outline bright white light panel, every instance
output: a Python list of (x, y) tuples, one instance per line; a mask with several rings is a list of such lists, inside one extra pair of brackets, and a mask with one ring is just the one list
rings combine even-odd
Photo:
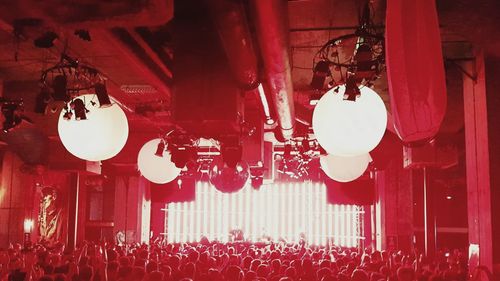
[(326, 187), (320, 183), (290, 183), (263, 185), (259, 190), (255, 190), (249, 185), (237, 193), (231, 194), (225, 194), (218, 191), (207, 182), (198, 182), (196, 188), (196, 202), (170, 203), (166, 205), (166, 216), (165, 231), (168, 243), (198, 241), (202, 236), (206, 236), (209, 240), (218, 240), (226, 243), (230, 238), (229, 234), (231, 230), (239, 229), (243, 231), (245, 238), (255, 242), (261, 240), (263, 236), (268, 236), (275, 240), (283, 238), (290, 242), (298, 242), (303, 232), (308, 242), (317, 245), (325, 245), (329, 242), (339, 246), (357, 247), (363, 237), (362, 233), (363, 217), (364, 212), (362, 206), (328, 204), (326, 198)]

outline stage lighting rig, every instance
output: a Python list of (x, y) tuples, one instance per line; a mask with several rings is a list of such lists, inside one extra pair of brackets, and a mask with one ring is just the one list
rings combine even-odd
[(164, 139), (167, 146), (167, 150), (171, 153), (171, 160), (177, 168), (184, 169), (189, 161), (196, 161), (197, 157), (197, 151), (195, 145), (195, 138), (183, 132), (177, 130), (173, 130), (166, 135)]
[(263, 184), (263, 183), (265, 168), (263, 165), (262, 161), (258, 161), (256, 165), (254, 166), (250, 166), (250, 172), (251, 186), (256, 190), (260, 189), (260, 188)]
[(8, 132), (16, 127), (21, 124), (22, 121), (25, 121), (29, 123), (33, 122), (27, 117), (23, 115), (24, 109), (24, 105), (23, 100), (8, 100), (0, 97), (0, 102), (3, 120), (2, 123), (2, 129), (4, 132)]
[(282, 151), (278, 148), (274, 157), (275, 163), (277, 167), (276, 171), (290, 179), (305, 179), (309, 178), (310, 172), (309, 173), (311, 161), (319, 156), (320, 152), (316, 140), (312, 140), (307, 137), (301, 137), (292, 140), (283, 146)]
[(40, 48), (44, 48), (44, 49), (53, 47), (54, 45), (54, 41), (60, 37), (55, 33), (51, 31), (47, 31), (49, 32), (46, 32), (34, 40), (34, 43), (35, 47)]
[(361, 92), (356, 83), (355, 79), (353, 75), (350, 75), (347, 80), (346, 83), (346, 87), (343, 98), (345, 100), (352, 101), (356, 101), (356, 100), (361, 94)]
[(41, 90), (37, 98), (35, 106), (35, 112), (41, 114), (45, 113), (47, 105), (51, 100), (71, 103), (72, 99), (83, 94), (88, 94), (93, 92), (97, 97), (100, 107), (110, 107), (112, 104), (106, 88), (106, 77), (100, 71), (95, 68), (69, 56), (63, 53), (59, 62), (53, 66), (48, 68), (43, 71), (40, 78), (41, 84)]
[[(313, 77), (310, 85), (312, 89), (319, 90), (323, 90), (342, 85), (347, 83), (349, 79), (353, 79), (355, 85), (371, 86), (375, 80), (379, 78), (381, 73), (385, 68), (385, 41), (382, 29), (374, 24), (371, 18), (370, 1), (366, 0), (366, 4), (360, 14), (359, 24), (355, 32), (351, 34), (347, 34), (330, 40), (323, 45), (316, 54), (313, 60)], [(347, 87), (353, 90), (347, 95), (346, 100), (355, 100), (357, 87)], [(328, 83), (325, 83), (328, 78)]]

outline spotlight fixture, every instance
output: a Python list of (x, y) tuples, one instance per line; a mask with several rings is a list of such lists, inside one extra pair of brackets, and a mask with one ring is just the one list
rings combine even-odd
[(164, 184), (172, 181), (177, 178), (182, 171), (174, 165), (169, 155), (164, 153), (165, 143), (165, 139), (161, 138), (156, 138), (145, 143), (139, 152), (137, 160), (138, 168), (142, 176), (143, 176), (150, 181), (159, 184)]
[[(372, 49), (370, 45), (368, 44), (362, 44), (358, 46), (354, 59), (356, 62), (357, 66), (356, 73), (357, 78), (369, 78), (371, 73), (376, 66), (376, 65), (372, 60)], [(364, 75), (362, 74), (366, 74), (366, 76)]]
[(77, 29), (79, 30), (75, 30), (74, 35), (78, 36), (81, 39), (85, 41), (91, 41), (91, 37), (89, 31), (87, 30), (81, 29)]
[(45, 114), (49, 103), (51, 99), (51, 95), (49, 89), (45, 88), (47, 87), (42, 87), (39, 93), (36, 97), (35, 101), (35, 105), (34, 112), (37, 113), (41, 114)]
[(73, 118), (73, 113), (70, 106), (68, 105), (66, 105), (63, 110), (64, 111), (63, 118), (65, 120), (71, 120), (72, 116)]
[(283, 157), (286, 159), (291, 157), (292, 145), (290, 144), (285, 144), (284, 149)]
[(4, 103), (2, 106), (1, 110), (5, 120), (4, 120), (2, 128), (4, 132), (7, 132), (21, 123), (22, 119), (18, 111), (18, 105), (14, 103)]
[(230, 136), (225, 136), (221, 142), (221, 149), (220, 149), (223, 161), (227, 166), (231, 168), (235, 168), (242, 159), (242, 155), (243, 149), (241, 145), (239, 137), (234, 135)]
[(232, 168), (236, 167), (237, 163), (241, 161), (242, 157), (242, 146), (240, 145), (223, 145), (221, 151), (222, 156), (224, 161), (227, 166)]
[(23, 104), (23, 100), (17, 101), (10, 101), (1, 99), (1, 110), (3, 117), (2, 129), (5, 133), (9, 131), (17, 126), (24, 120), (32, 124), (32, 121), (28, 118), (22, 115), (23, 110), (24, 112)]
[(253, 189), (257, 190), (261, 189), (260, 188), (263, 184), (263, 178), (262, 176), (258, 177), (253, 177), (252, 175), (251, 180), (251, 185)]
[(165, 144), (164, 140), (161, 140), (158, 144), (155, 154), (155, 155), (159, 157), (163, 157), (163, 154), (165, 150)]
[(191, 154), (192, 150), (187, 146), (171, 145), (171, 151), (170, 149), (171, 155), (171, 161), (174, 163), (176, 167), (180, 169), (184, 168), (191, 158)]
[(54, 46), (54, 42), (58, 37), (59, 36), (55, 33), (50, 31), (48, 32), (47, 32), (42, 35), (34, 40), (34, 43), (35, 47), (40, 48), (50, 48)]
[(349, 76), (349, 77), (346, 82), (346, 87), (343, 98), (345, 100), (352, 101), (356, 101), (356, 97), (357, 99), (361, 94), (359, 87), (356, 84), (356, 82), (354, 76)]
[(255, 190), (259, 190), (262, 185), (263, 185), (264, 169), (262, 161), (258, 161), (257, 165), (252, 167), (250, 167), (250, 173), (251, 185)]
[(53, 93), (53, 97), (55, 101), (68, 101), (70, 98), (67, 91), (67, 79), (65, 75), (58, 75), (54, 77), (52, 84)]
[(324, 87), (325, 81), (327, 76), (331, 75), (330, 69), (329, 67), (330, 63), (329, 62), (325, 60), (320, 60), (314, 67), (313, 73), (313, 77), (310, 86), (314, 89), (318, 90), (322, 90)]
[(71, 103), (71, 107), (73, 110), (75, 115), (75, 119), (78, 120), (85, 120), (87, 119), (86, 114), (87, 113), (89, 112), (85, 106), (85, 104), (83, 100), (79, 98), (75, 98)]
[(302, 151), (305, 153), (310, 151), (311, 150), (311, 146), (310, 145), (309, 140), (308, 138), (304, 138), (301, 143), (302, 147)]
[(105, 85), (101, 83), (97, 83), (94, 88), (95, 88), (95, 94), (96, 94), (99, 101), (100, 108), (101, 107), (107, 107), (111, 106), (111, 103), (110, 98), (107, 92), (106, 86)]
[(310, 93), (309, 100), (309, 105), (314, 106), (316, 105), (323, 95), (323, 93), (316, 92), (311, 94)]
[(178, 131), (174, 129), (167, 133), (163, 138), (165, 145), (170, 153), (171, 157), (171, 162), (173, 162), (177, 168), (182, 169), (185, 171), (192, 167), (187, 165), (189, 162), (197, 158), (197, 152), (194, 146), (194, 142), (193, 138), (182, 131)]

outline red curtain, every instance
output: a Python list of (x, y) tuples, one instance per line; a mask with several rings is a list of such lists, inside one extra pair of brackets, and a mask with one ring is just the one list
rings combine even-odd
[(426, 141), (433, 138), (437, 133), (445, 114), (447, 97), (446, 92), (445, 75), (441, 45), (440, 33), (436, 9), (435, 0), (387, 0), (386, 27), (386, 50), (387, 68), (389, 88), (392, 112), (396, 129), (400, 138), (406, 143), (412, 143)]
[(185, 177), (182, 181), (182, 185), (179, 187), (177, 180), (171, 182), (166, 184), (159, 184), (151, 183), (151, 199), (153, 203), (162, 203), (185, 202), (190, 202), (195, 200), (195, 190), (196, 182), (194, 178)]
[(375, 194), (374, 181), (371, 179), (363, 177), (354, 181), (350, 182), (344, 183), (337, 182), (325, 176), (325, 182), (327, 194), (327, 202), (330, 204), (363, 205), (370, 205), (374, 203)]

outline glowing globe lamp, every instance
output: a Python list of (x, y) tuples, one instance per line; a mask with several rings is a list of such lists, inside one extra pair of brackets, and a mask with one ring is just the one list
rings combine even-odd
[(86, 114), (86, 119), (76, 120), (75, 118), (79, 114), (73, 114), (68, 116), (66, 110), (62, 110), (59, 117), (58, 126), (59, 136), (65, 148), (73, 155), (81, 159), (91, 161), (99, 161), (109, 159), (118, 154), (124, 146), (127, 140), (129, 131), (127, 119), (122, 109), (116, 104), (106, 107), (100, 108), (96, 95), (86, 95), (77, 97), (84, 103), (80, 102), (84, 107)]
[(181, 169), (177, 168), (171, 160), (171, 155), (168, 151), (164, 151), (162, 155), (158, 154), (158, 146), (162, 140), (158, 138), (149, 141), (143, 145), (139, 152), (138, 157), (138, 168), (140, 172), (145, 178), (154, 183), (160, 184), (164, 184), (173, 181), (181, 173)]
[(320, 156), (320, 164), (322, 169), (328, 177), (336, 181), (341, 182), (349, 182), (354, 180), (360, 177), (366, 170), (371, 159), (369, 152), (361, 155), (348, 157), (339, 156), (331, 155), (332, 154)]
[(387, 120), (387, 115), (384, 103), (377, 93), (368, 87), (360, 86), (360, 96), (354, 101), (348, 100), (344, 100), (345, 86), (343, 85), (338, 87), (338, 93), (334, 88), (322, 96), (315, 107), (313, 114), (313, 122), (312, 122), (314, 133), (320, 145), (330, 154), (341, 156), (353, 156), (367, 153), (376, 147), (383, 137), (386, 128)]

